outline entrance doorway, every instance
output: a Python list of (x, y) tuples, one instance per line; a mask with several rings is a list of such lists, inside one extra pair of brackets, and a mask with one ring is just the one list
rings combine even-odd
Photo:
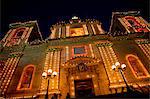
[(77, 80), (73, 81), (75, 82), (75, 96), (78, 97), (89, 97), (94, 96), (94, 89), (92, 79), (87, 79), (83, 80)]

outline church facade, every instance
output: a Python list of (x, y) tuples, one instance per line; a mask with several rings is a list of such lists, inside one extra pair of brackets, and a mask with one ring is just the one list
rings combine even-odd
[[(21, 23), (13, 23), (9, 25), (10, 29), (9, 30), (1, 41), (0, 50), (0, 96), (10, 98), (37, 98), (41, 99), (48, 95), (49, 98), (56, 94), (59, 99), (65, 99), (68, 94), (72, 98), (76, 98), (84, 96), (97, 96), (110, 95), (122, 93), (126, 93), (128, 90), (128, 86), (144, 94), (149, 93), (150, 84), (149, 80), (150, 76), (150, 43), (149, 39), (150, 35), (150, 24), (141, 17), (139, 11), (129, 11), (127, 12), (113, 12), (112, 17), (111, 24), (109, 32), (107, 32), (102, 28), (102, 24), (100, 21), (93, 19), (88, 19), (82, 20), (76, 16), (72, 18), (69, 22), (61, 22), (54, 25), (50, 28), (51, 32), (50, 36), (47, 39), (43, 40), (40, 30), (38, 26), (37, 21), (32, 21)], [(115, 65), (117, 67), (112, 67)], [(52, 72), (52, 74), (48, 74)]]

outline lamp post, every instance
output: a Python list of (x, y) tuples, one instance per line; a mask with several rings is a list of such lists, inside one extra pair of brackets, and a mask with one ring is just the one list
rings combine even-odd
[(43, 72), (42, 75), (43, 78), (48, 79), (47, 91), (46, 92), (45, 99), (48, 99), (48, 93), (49, 85), (49, 81), (50, 79), (55, 77), (57, 74), (58, 73), (54, 71), (53, 73), (52, 69), (48, 69), (48, 71), (47, 72)]
[(127, 83), (127, 82), (124, 75), (123, 74), (124, 69), (125, 71), (126, 65), (125, 64), (121, 64), (118, 62), (117, 62), (113, 65), (112, 66), (113, 71), (114, 70), (118, 70), (120, 73), (123, 79), (125, 84), (126, 84), (127, 90), (127, 92), (131, 92), (131, 90)]

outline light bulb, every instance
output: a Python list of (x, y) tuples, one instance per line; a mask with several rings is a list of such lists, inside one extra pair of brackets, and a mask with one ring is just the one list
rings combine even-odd
[(47, 77), (47, 73), (45, 72), (43, 72), (42, 75), (42, 77)]
[(112, 65), (112, 66), (113, 71), (116, 67), (116, 65)]
[(57, 75), (57, 72), (54, 71), (52, 75), (55, 76)]
[(121, 64), (118, 62), (116, 62), (115, 65), (118, 66)]
[(52, 73), (52, 69), (48, 69), (48, 74), (51, 74)]
[(127, 65), (123, 64), (121, 66), (122, 69), (126, 68), (126, 66)]

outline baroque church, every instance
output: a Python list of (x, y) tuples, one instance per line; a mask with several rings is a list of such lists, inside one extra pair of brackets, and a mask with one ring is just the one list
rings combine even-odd
[(0, 97), (3, 98), (13, 99), (30, 98), (44, 99), (45, 98), (49, 99), (52, 97), (59, 99), (87, 97), (93, 97), (115, 95), (123, 95), (129, 93), (134, 90), (139, 93), (144, 95), (149, 93), (150, 85), (150, 68), (149, 70), (150, 62), (150, 43), (149, 39), (150, 35), (150, 24), (140, 16), (140, 11), (129, 11), (127, 12), (113, 12), (109, 32), (107, 32), (102, 28), (102, 24), (99, 20), (93, 19), (80, 19), (79, 17), (75, 16), (71, 19), (65, 22), (60, 22), (50, 27), (51, 34), (44, 40), (40, 31), (37, 21), (33, 21), (12, 23), (9, 25), (9, 29), (5, 36), (0, 42)]

